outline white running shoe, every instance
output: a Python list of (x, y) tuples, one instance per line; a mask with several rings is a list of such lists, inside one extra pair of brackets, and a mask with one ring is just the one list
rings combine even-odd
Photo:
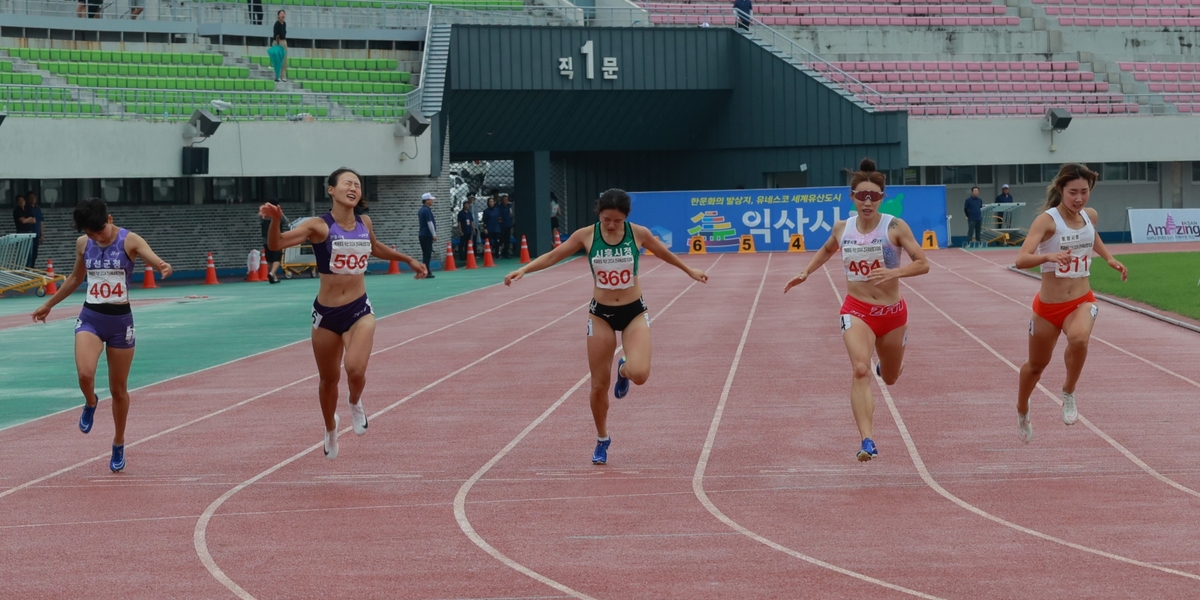
[(324, 442), (324, 451), (326, 459), (336, 459), (338, 452), (338, 446), (337, 441), (340, 425), (340, 420), (339, 416), (335, 414), (335, 428), (331, 431), (326, 431)]
[(1023, 442), (1027, 444), (1031, 441), (1033, 434), (1033, 430), (1030, 415), (1018, 413), (1018, 422), (1019, 430), (1018, 435)]
[(1064, 391), (1062, 394), (1062, 418), (1065, 425), (1073, 425), (1077, 420), (1079, 415), (1077, 410), (1075, 397), (1073, 393), (1068, 393)]
[(358, 404), (350, 404), (350, 409), (352, 416), (353, 428), (355, 435), (362, 435), (367, 432), (368, 424), (367, 416), (361, 400)]

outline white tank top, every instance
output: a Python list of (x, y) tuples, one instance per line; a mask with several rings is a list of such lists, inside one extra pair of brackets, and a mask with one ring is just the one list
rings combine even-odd
[(1085, 210), (1081, 212), (1085, 225), (1079, 229), (1070, 229), (1056, 207), (1045, 211), (1055, 222), (1055, 233), (1037, 246), (1037, 254), (1055, 254), (1065, 251), (1070, 251), (1072, 257), (1070, 263), (1064, 266), (1054, 262), (1043, 263), (1040, 267), (1041, 273), (1054, 272), (1057, 278), (1084, 278), (1090, 275), (1090, 257), (1095, 239), (1095, 229)]
[(894, 216), (881, 213), (880, 223), (870, 232), (865, 234), (858, 232), (856, 214), (847, 219), (840, 242), (847, 281), (868, 282), (871, 271), (880, 268), (898, 268), (900, 264), (900, 247), (891, 242), (887, 232)]

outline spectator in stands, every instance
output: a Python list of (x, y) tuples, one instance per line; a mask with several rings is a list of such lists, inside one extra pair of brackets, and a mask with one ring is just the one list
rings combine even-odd
[(486, 232), (491, 244), (492, 249), (494, 254), (498, 250), (500, 243), (501, 226), (499, 215), (499, 208), (496, 206), (494, 197), (489, 197), (488, 202), (488, 207), (483, 214), (483, 222), (486, 227)]
[(512, 248), (512, 234), (514, 223), (513, 213), (509, 198), (507, 194), (500, 194), (500, 204), (496, 209), (498, 214), (500, 229), (500, 241), (501, 247), (496, 249), (502, 258), (509, 258), (513, 255)]
[[(131, 20), (136, 20), (139, 15), (143, 12), (143, 0), (130, 0), (129, 2), (131, 10)], [(260, 21), (261, 23), (261, 16)]]
[[(268, 277), (269, 283), (274, 284), (279, 283), (277, 272), (281, 264), (283, 249), (275, 251), (269, 249), (267, 242), (272, 222), (269, 216), (260, 215), (263, 240), (264, 255), (265, 259), (269, 266)], [(286, 217), (281, 217), (280, 231), (283, 232), (290, 230), (289, 223)], [(282, 207), (280, 210), (282, 215)]]
[(262, 0), (248, 0), (250, 9), (250, 16), (251, 24), (256, 25), (261, 25), (263, 20), (263, 15)]
[(734, 0), (733, 6), (735, 10), (738, 28), (749, 30), (750, 20), (752, 12), (752, 0)]
[(26, 198), (23, 194), (17, 196), (15, 200), (15, 206), (13, 210), (13, 218), (15, 233), (31, 233), (34, 220), (26, 202)]
[(981, 233), (982, 215), (981, 211), (982, 207), (982, 200), (979, 195), (979, 188), (974, 186), (971, 190), (971, 196), (966, 199), (964, 203), (964, 210), (968, 224), (968, 242), (972, 241), (979, 242)]
[(286, 13), (284, 10), (279, 10), (277, 14), (277, 20), (274, 26), (274, 43), (282, 48), (281, 68), (279, 74), (278, 72), (276, 81), (287, 82), (287, 36)]
[(432, 270), (430, 266), (433, 244), (437, 240), (436, 221), (431, 208), (436, 197), (431, 193), (425, 193), (422, 197), (423, 206), (419, 210), (419, 228), (418, 237), (422, 252), (422, 261), (429, 273), (426, 278), (433, 278)]
[(550, 193), (551, 199), (550, 205), (551, 211), (551, 221), (552, 237), (559, 234), (559, 206), (557, 198), (553, 191)]
[(474, 219), (472, 213), (472, 208), (474, 197), (473, 193), (467, 197), (457, 217), (460, 239), (458, 253), (460, 260), (465, 261), (466, 257), (468, 242), (473, 239), (474, 231)]
[(41, 209), (39, 205), (39, 199), (36, 192), (28, 192), (26, 195), (30, 215), (34, 220), (31, 232), (37, 235), (34, 239), (26, 267), (31, 269), (35, 268), (39, 247), (43, 243), (44, 239), (43, 223), (44, 217)]
[(1001, 194), (996, 197), (995, 202), (998, 203), (1010, 203), (1014, 202), (1013, 198), (1010, 192), (1010, 187), (1007, 183), (1002, 186), (1002, 190)]

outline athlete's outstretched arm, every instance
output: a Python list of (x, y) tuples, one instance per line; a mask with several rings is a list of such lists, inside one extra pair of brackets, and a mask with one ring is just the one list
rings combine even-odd
[(549, 267), (585, 248), (584, 240), (587, 235), (591, 235), (592, 227), (585, 227), (576, 231), (558, 246), (548, 253), (542, 255), (528, 264), (506, 275), (504, 282), (506, 286), (522, 278), (525, 274), (538, 271)]
[(1049, 262), (1056, 262), (1062, 265), (1068, 264), (1071, 258), (1069, 251), (1064, 251), (1053, 254), (1037, 254), (1037, 246), (1050, 237), (1053, 233), (1054, 221), (1052, 217), (1044, 213), (1035, 218), (1015, 260), (1015, 266), (1020, 269), (1026, 269), (1039, 266)]
[(845, 221), (840, 221), (835, 224), (828, 239), (821, 247), (810, 261), (809, 265), (799, 274), (792, 278), (785, 286), (784, 293), (786, 293), (792, 288), (806, 281), (809, 274), (819, 268), (833, 256), (839, 250), (837, 240), (840, 239), (840, 234), (845, 225)]
[(168, 277), (173, 271), (172, 267), (156, 255), (152, 250), (147, 242), (138, 234), (131, 232), (127, 235), (126, 242), (126, 251), (132, 260), (141, 257), (142, 261), (159, 272), (162, 278)]
[(921, 275), (929, 272), (929, 264), (920, 246), (917, 242), (909, 226), (899, 218), (893, 218), (889, 226), (889, 236), (893, 237), (894, 241), (906, 251), (910, 258), (910, 264), (896, 269), (873, 269), (867, 278), (877, 285), (886, 281), (899, 278)]
[[(1094, 241), (1093, 250), (1106, 261), (1109, 266), (1120, 273), (1122, 281), (1126, 281), (1128, 277), (1128, 269), (1112, 255), (1100, 238), (1098, 231)], [(1098, 213), (1093, 209), (1088, 207), (1083, 210), (1088, 212), (1091, 222), (1094, 224), (1098, 222)]]
[(379, 242), (376, 238), (373, 231), (373, 224), (369, 216), (363, 215), (362, 220), (369, 233), (372, 246), (371, 255), (381, 259), (402, 261), (409, 265), (414, 271), (416, 280), (428, 276), (428, 271), (423, 263), (421, 263), (412, 257), (387, 246)]
[(53, 296), (49, 298), (37, 309), (31, 315), (35, 322), (40, 321), (44, 323), (51, 309), (76, 290), (80, 284), (86, 280), (86, 270), (82, 254), (86, 246), (87, 236), (81, 236), (77, 239), (76, 248), (76, 258), (72, 272), (66, 278), (63, 284)]
[(317, 219), (307, 219), (294, 229), (280, 233), (280, 224), (283, 217), (283, 211), (278, 205), (267, 203), (260, 206), (259, 215), (271, 219), (272, 223), (268, 230), (267, 247), (273, 251), (279, 251), (285, 248), (298, 245), (306, 241), (311, 241), (316, 243), (323, 242), (325, 239), (315, 240), (310, 237), (315, 230)]
[(679, 257), (672, 253), (666, 245), (652, 234), (645, 226), (633, 225), (636, 237), (641, 237), (641, 245), (658, 257), (688, 274), (692, 279), (707, 284), (708, 277), (704, 270), (688, 267)]

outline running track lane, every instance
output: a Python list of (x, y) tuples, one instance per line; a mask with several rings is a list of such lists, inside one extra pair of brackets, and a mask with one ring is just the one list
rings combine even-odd
[[(267, 392), (308, 377), (313, 371), (311, 351), (306, 344), (294, 344), (280, 350), (148, 388), (135, 395), (128, 439), (139, 440), (221, 410), (218, 414), (127, 450), (131, 466), (124, 473), (112, 475), (103, 461), (91, 462), (0, 499), (0, 529), (12, 534), (0, 549), (9, 578), (5, 592), (30, 598), (54, 589), (54, 596), (222, 597), (227, 593), (196, 560), (192, 544), (192, 527), (203, 508), (229, 487), (321, 437), (313, 379), (275, 393)], [(399, 318), (381, 319), (376, 334), (376, 352), (478, 314), (480, 301), (499, 304), (532, 294), (526, 301), (499, 309), (506, 318), (487, 321), (488, 314), (372, 358), (365, 406), (383, 408), (382, 398), (407, 393), (518, 335), (574, 288), (587, 289), (586, 268), (569, 264), (528, 279), (520, 292), (491, 288), (416, 309)], [(86, 460), (98, 447), (107, 449), (112, 423), (104, 414), (86, 439), (75, 428), (76, 413), (66, 413), (0, 432), (0, 443), (28, 459), (6, 473), (5, 488)], [(469, 341), (457, 349), (469, 356), (465, 361), (448, 353), (445, 359), (418, 364), (420, 350), (451, 348), (461, 339)], [(342, 462), (362, 443), (351, 435), (344, 439)], [(327, 476), (330, 465), (321, 459), (313, 469)], [(259, 400), (229, 410), (236, 401), (258, 396)], [(376, 439), (386, 437), (384, 425), (373, 428)], [(311, 478), (301, 488), (310, 488), (326, 480)], [(282, 540), (268, 535), (262, 540), (274, 545)], [(88, 565), (82, 570), (63, 565)]]
[[(559, 304), (539, 310), (536, 316), (512, 316), (525, 333), (567, 314), (564, 319), (405, 404), (403, 409), (373, 420), (372, 428), (384, 423), (385, 435), (358, 444), (353, 460), (342, 461), (347, 449), (330, 468), (317, 458), (319, 450), (268, 475), (227, 499), (205, 530), (213, 560), (231, 580), (255, 596), (269, 596), (280, 590), (301, 590), (314, 596), (343, 595), (358, 597), (547, 597), (557, 593), (494, 560), (460, 534), (451, 505), (461, 483), (541, 412), (587, 366), (581, 345), (589, 288), (579, 291), (555, 295)], [(686, 276), (671, 268), (651, 259), (644, 263), (643, 289), (649, 298), (673, 297), (691, 283)], [(353, 557), (347, 565), (314, 569), (313, 558), (328, 555)], [(262, 540), (267, 531), (287, 538), (287, 552), (278, 552)], [(584, 444), (574, 443), (576, 461), (590, 457), (592, 435), (583, 434)], [(315, 470), (330, 478), (320, 488), (311, 485)], [(439, 361), (445, 349), (421, 362)], [(270, 570), (255, 568), (264, 559), (272, 565)], [(313, 511), (306, 513), (270, 513), (297, 509)]]

